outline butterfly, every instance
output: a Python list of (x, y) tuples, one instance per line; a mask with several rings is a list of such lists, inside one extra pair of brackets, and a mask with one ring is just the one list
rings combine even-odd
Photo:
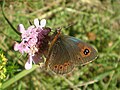
[(96, 50), (90, 45), (78, 39), (77, 39), (74, 37), (61, 34), (61, 30), (58, 30), (57, 34), (55, 36), (50, 45), (49, 50), (48, 56), (45, 63), (47, 69), (48, 65), (50, 69), (54, 72), (58, 74), (66, 74), (70, 72), (74, 69), (75, 66), (88, 64), (90, 62), (97, 58), (98, 55)]

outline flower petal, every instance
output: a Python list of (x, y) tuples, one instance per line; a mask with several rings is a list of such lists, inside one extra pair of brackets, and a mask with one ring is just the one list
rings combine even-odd
[(18, 29), (20, 33), (24, 33), (25, 32), (25, 28), (24, 28), (23, 24), (19, 24), (18, 27)]
[(34, 25), (37, 27), (39, 27), (39, 19), (37, 18), (35, 19), (34, 20)]
[(46, 19), (42, 19), (40, 22), (40, 26), (43, 27), (45, 27), (46, 23)]
[(32, 61), (32, 56), (29, 56), (29, 58), (25, 65), (25, 69), (28, 70), (32, 68), (32, 63), (33, 59)]
[(14, 50), (17, 51), (18, 51), (18, 45), (20, 45), (16, 42), (14, 46)]
[(33, 25), (27, 28), (29, 29), (26, 30), (31, 30), (36, 26)]

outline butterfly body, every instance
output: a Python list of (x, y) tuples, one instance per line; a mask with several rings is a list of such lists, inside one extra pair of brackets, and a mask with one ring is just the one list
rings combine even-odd
[(70, 36), (59, 34), (55, 39), (52, 44), (54, 44), (50, 47), (49, 54), (47, 59), (48, 61), (48, 65), (52, 71), (53, 71), (58, 74), (64, 74), (68, 73), (73, 70), (75, 66), (79, 65), (83, 65), (88, 63), (89, 62), (93, 60), (97, 57), (97, 51), (90, 45), (80, 40)]

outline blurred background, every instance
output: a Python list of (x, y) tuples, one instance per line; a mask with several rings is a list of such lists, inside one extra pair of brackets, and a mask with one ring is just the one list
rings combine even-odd
[[(49, 70), (45, 70), (35, 65), (32, 69), (28, 71), (24, 69), (25, 62), (29, 58), (25, 55), (21, 55), (21, 53), (14, 51), (13, 48), (15, 41), (20, 41), (20, 37), (7, 22), (4, 16), (0, 7), (0, 84), (1, 90), (39, 90), (120, 90), (120, 1), (118, 0), (33, 0), (18, 0), (5, 0), (5, 5), (3, 9), (4, 13), (13, 26), (17, 29), (17, 25), (21, 23), (27, 28), (30, 24), (29, 25), (29, 21), (33, 22), (34, 19), (37, 18), (41, 19), (44, 18), (47, 20), (47, 26), (54, 30), (59, 27), (63, 27), (62, 32), (67, 35), (73, 36), (86, 42), (91, 44), (97, 49), (99, 53), (99, 57), (91, 63), (88, 64), (82, 67), (76, 67), (74, 71), (66, 75), (58, 75)], [(68, 27), (71, 23), (71, 26), (65, 29), (64, 27)], [(72, 23), (77, 23), (73, 25)]]

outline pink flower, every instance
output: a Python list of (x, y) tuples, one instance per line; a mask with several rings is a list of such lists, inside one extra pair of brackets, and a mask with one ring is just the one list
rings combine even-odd
[(18, 51), (23, 54), (26, 53), (28, 53), (29, 57), (29, 58), (25, 65), (25, 69), (29, 70), (30, 69), (32, 68), (32, 62), (37, 63), (41, 61), (43, 61), (42, 58), (42, 53), (45, 49), (46, 48), (42, 48), (46, 46), (47, 49), (48, 43), (48, 37), (49, 37), (48, 35), (51, 30), (49, 29), (51, 28), (44, 28), (46, 24), (46, 20), (44, 19), (43, 18), (40, 22), (40, 26), (39, 24), (39, 20), (38, 19), (34, 19), (34, 25), (31, 26), (27, 28), (27, 29), (26, 31), (23, 25), (24, 24), (19, 24), (18, 27), (18, 29), (21, 34), (21, 39), (22, 37), (21, 41), (22, 39), (21, 43), (16, 43), (14, 46), (14, 50), (17, 51)]
[(19, 44), (20, 43), (16, 43), (14, 46), (14, 50), (17, 51), (19, 50), (20, 53), (24, 54), (24, 52), (28, 53), (30, 49), (29, 50), (29, 45), (26, 43), (24, 43), (23, 41)]

